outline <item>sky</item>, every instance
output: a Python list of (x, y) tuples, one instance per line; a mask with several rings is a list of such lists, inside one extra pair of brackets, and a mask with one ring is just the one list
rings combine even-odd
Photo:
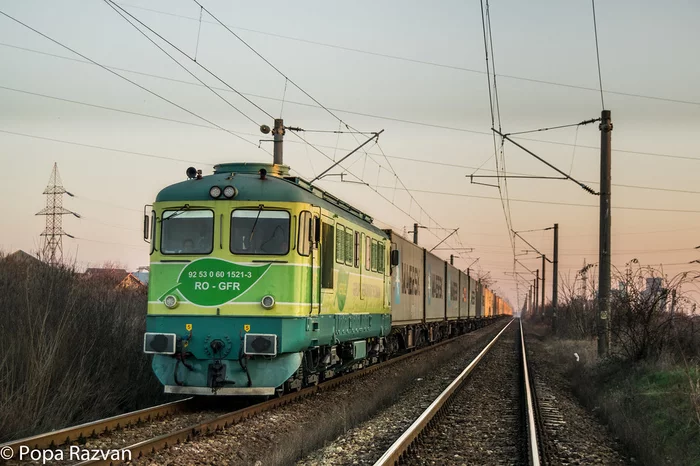
[[(497, 291), (517, 306), (527, 288), (513, 277), (513, 256), (530, 248), (518, 238), (512, 246), (505, 214), (516, 231), (539, 230), (559, 223), (561, 280), (571, 280), (584, 263), (598, 262), (598, 199), (570, 181), (510, 178), (507, 191), (470, 183), (469, 175), (495, 175), (495, 165), (480, 2), (357, 1), (333, 4), (318, 1), (265, 3), (204, 0), (200, 3), (231, 30), (226, 29), (192, 0), (130, 0), (119, 5), (183, 51), (187, 57), (145, 29), (184, 69), (154, 45), (104, 2), (84, 0), (0, 2), (0, 10), (114, 72), (98, 66), (0, 14), (0, 216), (0, 248), (5, 251), (39, 249), (45, 218), (33, 215), (46, 205), (42, 192), (57, 161), (64, 187), (76, 196), (64, 198), (64, 206), (82, 216), (65, 218), (64, 252), (82, 267), (115, 261), (131, 269), (147, 264), (149, 247), (142, 241), (142, 211), (165, 185), (184, 180), (186, 167), (193, 165), (209, 174), (215, 163), (237, 161), (271, 162), (271, 146), (257, 128), (282, 115), (286, 125), (304, 128), (306, 132), (285, 137), (285, 161), (295, 173), (310, 180), (368, 138), (365, 134), (313, 132), (355, 129), (364, 132), (384, 131), (377, 144), (370, 143), (331, 173), (351, 173), (372, 187), (326, 177), (317, 184), (372, 215), (379, 226), (409, 232), (415, 221), (429, 228), (420, 229), (420, 243), (430, 249), (454, 229), (460, 230), (443, 244), (460, 249), (435, 251), (444, 259), (455, 253), (455, 266), (490, 273)], [(700, 62), (694, 59), (700, 39), (700, 4), (690, 2), (661, 3), (646, 1), (597, 2), (596, 9), (604, 106), (612, 112), (612, 261), (618, 269), (634, 258), (671, 276), (697, 267), (687, 263), (700, 258), (700, 156), (696, 133), (700, 119)], [(599, 117), (602, 107), (590, 1), (490, 1), (493, 54), (502, 130), (508, 133), (572, 124)], [(521, 145), (598, 191), (600, 133), (596, 123), (513, 137)], [(553, 176), (557, 173), (506, 141), (504, 153), (507, 173)], [(537, 249), (551, 256), (552, 230), (521, 233)], [(532, 251), (515, 268), (524, 277), (541, 264)], [(547, 263), (547, 301), (551, 298), (551, 265)], [(226, 102), (194, 78), (193, 74), (215, 90)]]

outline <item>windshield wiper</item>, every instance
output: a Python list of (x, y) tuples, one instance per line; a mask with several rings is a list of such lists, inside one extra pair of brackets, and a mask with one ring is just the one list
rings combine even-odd
[(252, 246), (252, 242), (254, 233), (258, 220), (263, 209), (262, 203), (259, 207), (258, 213), (254, 222), (252, 228), (250, 232), (249, 238), (251, 246)]
[(163, 218), (162, 222), (176, 217), (189, 210), (190, 208), (189, 204), (186, 204), (181, 207), (176, 208), (179, 209), (172, 214), (167, 217)]

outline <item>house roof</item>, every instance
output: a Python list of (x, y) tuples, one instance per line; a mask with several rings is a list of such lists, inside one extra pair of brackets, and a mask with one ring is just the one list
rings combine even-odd
[(111, 268), (87, 268), (84, 275), (99, 275), (118, 276), (123, 277), (129, 274), (125, 269)]
[(29, 263), (44, 263), (40, 259), (22, 250), (18, 250), (10, 254), (5, 257), (5, 260), (8, 260)]

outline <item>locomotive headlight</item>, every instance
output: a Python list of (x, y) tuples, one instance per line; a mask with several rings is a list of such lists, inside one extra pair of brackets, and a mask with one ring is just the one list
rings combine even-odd
[(174, 309), (178, 305), (178, 301), (175, 295), (169, 295), (164, 299), (164, 303), (166, 307), (170, 309)]
[(267, 295), (262, 298), (261, 303), (262, 307), (269, 310), (273, 308), (275, 303), (274, 299), (271, 295)]
[(224, 196), (229, 199), (234, 197), (237, 193), (237, 191), (235, 187), (231, 186), (226, 186), (223, 191)]
[(217, 186), (212, 186), (210, 189), (209, 193), (212, 198), (219, 198), (222, 192), (221, 188)]

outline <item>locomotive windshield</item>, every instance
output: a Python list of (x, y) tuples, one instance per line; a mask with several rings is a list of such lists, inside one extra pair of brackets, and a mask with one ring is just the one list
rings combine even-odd
[(232, 253), (246, 255), (286, 255), (289, 251), (290, 217), (289, 212), (264, 210), (262, 208), (257, 210), (236, 210), (232, 213), (231, 222), (231, 228), (230, 249)]
[(169, 210), (163, 212), (162, 218), (161, 245), (161, 253), (166, 254), (210, 254), (213, 249), (213, 240), (214, 218), (213, 212), (209, 210)]

